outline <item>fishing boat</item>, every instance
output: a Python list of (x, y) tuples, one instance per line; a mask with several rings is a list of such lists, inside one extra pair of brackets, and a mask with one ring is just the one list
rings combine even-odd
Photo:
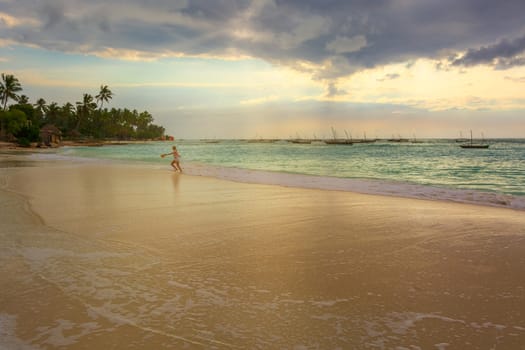
[(351, 140), (341, 139), (327, 139), (329, 140), (324, 140), (325, 143), (329, 145), (353, 145), (353, 142), (349, 141)]
[(292, 143), (297, 144), (309, 144), (313, 141), (306, 139), (293, 139), (289, 141)]
[(363, 135), (363, 139), (356, 139), (352, 140), (352, 142), (357, 143), (374, 143), (378, 140), (376, 139), (367, 139), (366, 134), (366, 132), (364, 132)]
[(399, 134), (397, 138), (393, 135), (392, 138), (387, 140), (388, 142), (392, 142), (401, 143), (409, 142), (409, 139), (406, 138), (402, 138)]
[(314, 145), (325, 145), (325, 144), (324, 140), (318, 139), (317, 135), (314, 132), (313, 137), (312, 141), (311, 139), (311, 144)]
[(290, 142), (296, 144), (309, 144), (313, 141), (308, 139), (304, 139), (298, 134), (300, 133), (296, 133), (296, 137), (295, 139), (291, 139)]
[(353, 143), (351, 139), (341, 139), (337, 138), (337, 135), (335, 130), (332, 126), (332, 129), (333, 139), (327, 139), (323, 141), (328, 145), (353, 145)]
[(471, 135), (469, 143), (461, 144), (460, 146), (461, 148), (476, 149), (484, 149), (489, 148), (489, 144), (485, 143), (473, 143), (472, 130), (470, 130), (470, 135)]
[(417, 144), (423, 143), (423, 141), (416, 139), (416, 135), (414, 133), (413, 138), (414, 139), (410, 140), (410, 143)]
[(464, 143), (468, 142), (468, 139), (464, 138), (461, 131), (458, 133), (460, 133), (460, 137), (454, 141), (457, 143)]

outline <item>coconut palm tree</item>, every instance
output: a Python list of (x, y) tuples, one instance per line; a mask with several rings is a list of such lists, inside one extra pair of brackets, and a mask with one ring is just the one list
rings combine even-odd
[(42, 98), (39, 98), (34, 105), (35, 108), (43, 115), (44, 115), (47, 109), (46, 101)]
[(66, 102), (61, 108), (61, 109), (64, 114), (70, 115), (74, 113), (75, 111), (75, 106), (69, 102)]
[(48, 105), (45, 120), (46, 123), (56, 124), (56, 122), (59, 116), (60, 111), (60, 107), (59, 106), (56, 102), (53, 102)]
[(35, 112), (36, 122), (39, 124), (43, 123), (46, 117), (46, 116), (48, 109), (46, 101), (42, 98), (39, 98), (33, 106), (35, 107)]
[(19, 96), (16, 93), (23, 90), (17, 78), (12, 75), (2, 73), (1, 77), (0, 86), (0, 100), (3, 105), (3, 110), (5, 111), (7, 107), (7, 103), (9, 99), (14, 99), (12, 100), (18, 101)]
[(23, 104), (29, 104), (29, 97), (25, 95), (20, 95), (19, 100), (18, 98), (18, 103), (22, 105)]
[(80, 102), (76, 102), (77, 108), (77, 115), (78, 113), (77, 123), (74, 130), (77, 132), (79, 132), (80, 125), (82, 120), (84, 120), (89, 117), (89, 116), (95, 109), (97, 105), (93, 101), (93, 96), (89, 94), (85, 93), (83, 95), (83, 100)]
[(66, 102), (60, 109), (61, 120), (60, 121), (60, 128), (65, 130), (70, 128), (72, 125), (76, 124), (76, 109), (74, 105), (69, 102)]
[(107, 85), (101, 85), (99, 94), (95, 96), (97, 103), (97, 105), (100, 101), (100, 105), (99, 110), (101, 110), (104, 102), (108, 102), (111, 98), (112, 100), (113, 95), (112, 91), (109, 89)]

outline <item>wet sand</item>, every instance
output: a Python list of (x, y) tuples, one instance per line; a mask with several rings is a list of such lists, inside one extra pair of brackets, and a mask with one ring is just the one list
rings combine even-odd
[(232, 182), (137, 166), (38, 162), (11, 158), (0, 164), (0, 349), (58, 348), (79, 349), (107, 348), (120, 349), (215, 349), (522, 349), (525, 345), (525, 220), (524, 211), (442, 202)]

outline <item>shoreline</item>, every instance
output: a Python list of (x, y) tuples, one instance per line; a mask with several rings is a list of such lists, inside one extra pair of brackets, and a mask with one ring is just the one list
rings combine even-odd
[(430, 185), (423, 185), (400, 181), (394, 181), (374, 179), (358, 179), (301, 174), (237, 168), (218, 167), (211, 165), (198, 165), (190, 168), (190, 175), (206, 176), (223, 180), (252, 184), (262, 184), (304, 189), (338, 191), (368, 195), (433, 201), (474, 205), (484, 207), (502, 208), (519, 211), (525, 211), (525, 196), (516, 196), (500, 193), (454, 188), (449, 188)]
[[(297, 188), (347, 192), (380, 196), (406, 198), (467, 204), (476, 206), (502, 208), (519, 211), (525, 211), (525, 196), (518, 196), (494, 192), (416, 184), (408, 182), (372, 179), (358, 179), (322, 176), (249, 169), (230, 167), (222, 167), (206, 164), (190, 163), (185, 164), (185, 174), (199, 176), (204, 176), (229, 181), (251, 184), (261, 184)], [(88, 158), (58, 154), (51, 150), (44, 149), (34, 152), (35, 158), (50, 161), (56, 160), (61, 161), (65, 160), (79, 162), (100, 163), (104, 164), (115, 163), (133, 166), (141, 166), (172, 169), (163, 163), (139, 161), (133, 161), (98, 158)], [(24, 149), (20, 154), (25, 155), (33, 153)], [(12, 150), (15, 156), (19, 150)]]
[(520, 311), (525, 307), (525, 219), (521, 213), (510, 210), (453, 203), (226, 181), (209, 177), (180, 174), (163, 169), (114, 164), (30, 160), (22, 167), (0, 168), (0, 240), (0, 278), (7, 287), (0, 289), (0, 311), (3, 335), (0, 344), (7, 347), (130, 348), (313, 348), (434, 348), (448, 344), (452, 348), (483, 348), (490, 345), (515, 349), (525, 342), (525, 319)]
[(10, 142), (0, 141), (0, 150), (6, 150), (33, 151), (37, 152), (41, 150), (58, 149), (64, 147), (90, 147), (113, 146), (133, 144), (141, 144), (155, 142), (172, 142), (174, 141), (162, 140), (80, 140), (76, 141), (70, 140), (65, 140), (67, 141), (62, 141), (58, 144), (52, 144), (52, 146), (43, 146), (41, 147), (37, 146), (37, 143), (32, 143), (30, 147), (24, 147), (20, 146), (15, 142)]

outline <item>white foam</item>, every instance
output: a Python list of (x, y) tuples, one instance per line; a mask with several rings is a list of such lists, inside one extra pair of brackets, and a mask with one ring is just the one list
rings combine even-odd
[(235, 168), (226, 168), (207, 165), (191, 164), (184, 167), (186, 174), (213, 177), (221, 179), (246, 183), (252, 183), (314, 189), (344, 191), (366, 194), (391, 196), (431, 200), (441, 200), (457, 202), (525, 210), (525, 197), (504, 194), (463, 189), (456, 189), (382, 180), (362, 179), (355, 179), (283, 173), (267, 171)]
[[(326, 176), (318, 176), (236, 168), (229, 168), (197, 163), (185, 162), (183, 166), (185, 174), (212, 177), (231, 181), (311, 189), (342, 191), (376, 195), (381, 195), (430, 200), (438, 200), (507, 208), (519, 210), (525, 210), (525, 196), (516, 196), (492, 192), (485, 192), (477, 190), (448, 188), (402, 182), (383, 180), (342, 178)], [(66, 154), (44, 153), (30, 155), (37, 160), (65, 160), (73, 164), (92, 163), (109, 164), (124, 164), (141, 167), (159, 169), (167, 166), (153, 163), (88, 158), (71, 156)]]
[(97, 158), (92, 158), (73, 156), (66, 153), (59, 154), (57, 153), (33, 153), (26, 156), (30, 159), (40, 161), (65, 161), (75, 163), (108, 163), (113, 162), (112, 160)]

